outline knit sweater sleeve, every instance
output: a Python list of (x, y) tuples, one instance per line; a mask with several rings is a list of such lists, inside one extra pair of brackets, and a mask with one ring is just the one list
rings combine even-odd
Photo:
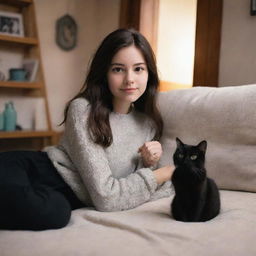
[(66, 122), (65, 135), (65, 148), (70, 158), (80, 175), (84, 184), (88, 191), (96, 209), (100, 211), (118, 211), (133, 208), (149, 200), (156, 190), (157, 188), (157, 183), (151, 169), (147, 168), (142, 168), (124, 178), (118, 178), (113, 177), (104, 148), (93, 142), (89, 135), (87, 124), (88, 115), (90, 110), (90, 107), (86, 101), (81, 99), (79, 99), (72, 102), (69, 108)]

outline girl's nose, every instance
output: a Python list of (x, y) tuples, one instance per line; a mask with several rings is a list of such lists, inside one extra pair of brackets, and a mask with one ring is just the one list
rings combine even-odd
[(128, 85), (132, 85), (134, 82), (134, 78), (132, 72), (128, 71), (126, 74), (126, 84)]

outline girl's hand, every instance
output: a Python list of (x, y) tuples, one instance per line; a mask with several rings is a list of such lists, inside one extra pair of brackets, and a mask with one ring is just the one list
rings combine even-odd
[(143, 162), (144, 166), (147, 167), (154, 166), (160, 160), (162, 153), (162, 148), (161, 144), (157, 141), (151, 141), (145, 143), (140, 147), (138, 151), (141, 155)]
[(167, 181), (171, 180), (171, 178), (175, 169), (175, 166), (164, 166), (164, 167), (157, 169), (154, 171), (153, 170), (154, 177), (155, 175), (156, 180), (159, 185)]

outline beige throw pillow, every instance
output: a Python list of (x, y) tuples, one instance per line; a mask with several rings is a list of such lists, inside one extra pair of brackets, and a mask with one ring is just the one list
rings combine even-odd
[(208, 146), (206, 156), (206, 167), (208, 172), (208, 176), (214, 178), (220, 189), (238, 190), (256, 192), (256, 85), (215, 88), (209, 87), (196, 87), (189, 89), (177, 90), (161, 93), (158, 98), (158, 102), (164, 121), (164, 129), (163, 136), (161, 140), (164, 152), (160, 163), (161, 165), (172, 164), (172, 156), (176, 147), (175, 138), (178, 137), (186, 144), (197, 144), (202, 140), (207, 140)]

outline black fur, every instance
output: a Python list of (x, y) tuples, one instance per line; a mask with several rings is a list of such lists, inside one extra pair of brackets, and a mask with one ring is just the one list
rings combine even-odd
[(207, 178), (206, 170), (204, 166), (205, 160), (205, 154), (207, 146), (207, 142), (205, 141), (200, 142), (197, 146), (187, 145), (183, 143), (180, 139), (176, 138), (177, 148), (173, 156), (174, 163), (176, 168), (172, 176), (172, 181), (175, 191), (175, 195), (171, 205), (171, 213), (175, 220), (187, 222), (196, 222), (207, 221), (218, 215), (220, 210), (220, 198), (219, 191), (213, 179)]

